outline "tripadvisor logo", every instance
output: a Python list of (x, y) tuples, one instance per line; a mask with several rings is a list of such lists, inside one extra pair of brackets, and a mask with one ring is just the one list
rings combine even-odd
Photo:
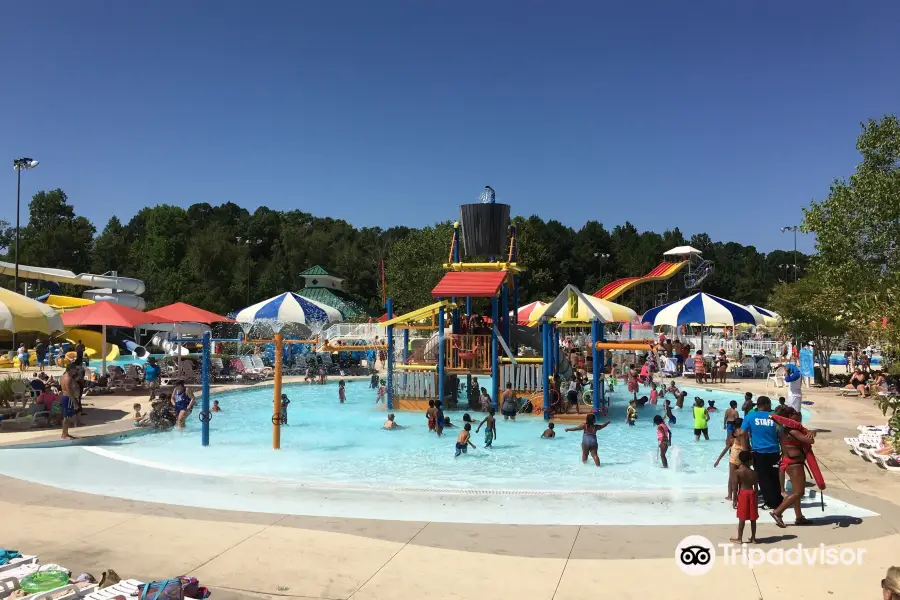
[(855, 566), (862, 565), (866, 548), (842, 548), (826, 547), (823, 543), (816, 546), (805, 546), (801, 544), (787, 548), (774, 548), (767, 550), (745, 544), (724, 543), (714, 544), (705, 537), (693, 535), (685, 538), (676, 546), (675, 553), (676, 564), (683, 573), (693, 576), (703, 575), (711, 571), (718, 559), (724, 566), (742, 566), (753, 568), (760, 565), (815, 566)]

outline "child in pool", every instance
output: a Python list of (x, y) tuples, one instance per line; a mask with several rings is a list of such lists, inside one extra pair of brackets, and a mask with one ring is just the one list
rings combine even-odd
[(554, 422), (549, 422), (547, 428), (543, 433), (541, 437), (545, 439), (550, 439), (555, 438)]
[[(494, 416), (495, 412), (493, 408), (490, 408), (486, 417), (481, 421), (476, 429), (476, 433), (478, 433), (483, 424), (485, 426), (485, 430), (484, 448), (491, 448), (493, 440), (496, 438), (496, 420)], [(465, 427), (469, 427), (468, 423)]]
[(684, 401), (686, 397), (687, 392), (683, 391), (679, 391), (676, 395), (676, 403), (675, 401), (676, 408), (681, 409), (683, 408)]
[(467, 453), (468, 446), (471, 446), (474, 450), (476, 447), (471, 441), (470, 437), (471, 423), (466, 423), (465, 427), (460, 433), (457, 440), (455, 457), (459, 457), (461, 453)]
[(319, 367), (318, 373), (319, 377), (319, 384), (325, 384), (327, 379), (324, 367)]
[(650, 400), (650, 404), (656, 405), (658, 401), (657, 383), (651, 383)]
[(386, 398), (386, 383), (384, 379), (381, 379), (379, 383), (380, 384), (378, 390), (376, 398), (376, 404), (381, 402), (385, 402)]
[(396, 414), (392, 413), (388, 415), (387, 419), (383, 425), (383, 429), (388, 430), (398, 430), (404, 428), (395, 422), (395, 415)]
[(445, 419), (444, 414), (442, 408), (442, 404), (440, 400), (435, 402), (434, 418), (435, 420), (435, 431), (439, 437), (442, 435), (445, 424)]
[(675, 380), (672, 380), (666, 391), (672, 394), (677, 397), (679, 393), (679, 389), (678, 388), (675, 384)]
[(657, 431), (659, 455), (663, 468), (668, 468), (666, 453), (671, 444), (671, 432), (660, 415), (655, 415), (653, 421), (656, 426)]
[(626, 410), (626, 424), (633, 427), (638, 416), (637, 413), (635, 400), (630, 400), (629, 405)]
[(729, 540), (734, 543), (743, 543), (743, 533), (746, 520), (750, 522), (751, 535), (749, 543), (756, 543), (756, 522), (758, 518), (757, 474), (750, 467), (752, 453), (748, 450), (743, 450), (738, 454), (739, 465), (734, 472), (733, 495), (733, 502), (736, 509), (736, 515), (739, 521), (738, 526), (737, 536)]
[(141, 406), (138, 402), (133, 405), (134, 414), (133, 417), (135, 427), (136, 425), (137, 427), (142, 418), (141, 411)]
[(673, 413), (671, 404), (669, 400), (665, 400), (665, 412), (667, 420), (669, 425), (676, 425), (676, 418)]
[(739, 418), (739, 414), (737, 410), (737, 402), (732, 400), (729, 404), (729, 408), (725, 410), (724, 417), (724, 428), (729, 435), (734, 428), (734, 421)]
[(719, 408), (715, 407), (715, 400), (708, 400), (708, 404), (707, 411), (711, 413), (712, 412), (718, 412)]
[(214, 399), (213, 404), (213, 405), (211, 409), (211, 412), (222, 412), (222, 410), (219, 405), (219, 401)]
[(491, 407), (491, 398), (487, 391), (485, 387), (481, 387), (480, 392), (479, 400), (482, 411), (487, 412)]
[(610, 392), (614, 392), (617, 378), (617, 373), (615, 367), (611, 367), (610, 374), (608, 381), (609, 385), (607, 389)]
[(290, 401), (286, 394), (282, 394), (281, 399), (281, 423), (288, 426), (288, 408)]
[(583, 431), (582, 444), (581, 442), (582, 454), (582, 463), (586, 463), (589, 454), (592, 457), (597, 467), (601, 466), (597, 452), (598, 448), (596, 433), (607, 426), (612, 422), (608, 421), (601, 425), (596, 425), (594, 414), (588, 414), (585, 419), (585, 423), (565, 430), (566, 432)]
[(437, 424), (435, 402), (433, 399), (430, 399), (425, 414), (427, 420), (428, 430), (433, 432), (436, 428), (436, 422)]
[(345, 384), (344, 380), (340, 380), (339, 383), (338, 394), (340, 403), (344, 403), (346, 398)]

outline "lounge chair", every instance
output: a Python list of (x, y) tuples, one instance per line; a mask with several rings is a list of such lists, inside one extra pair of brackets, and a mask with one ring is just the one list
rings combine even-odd
[(772, 368), (771, 365), (766, 376), (766, 386), (767, 388), (770, 382), (774, 382), (776, 388), (785, 386), (785, 374), (786, 368), (782, 365)]
[(745, 356), (742, 362), (734, 368), (733, 375), (737, 377), (753, 377), (755, 374), (756, 364), (755, 359), (751, 356)]
[(261, 375), (251, 372), (246, 371), (243, 363), (240, 358), (232, 358), (230, 361), (231, 370), (235, 372), (239, 378), (243, 380), (254, 381), (261, 379)]
[[(85, 595), (80, 597), (84, 600), (110, 600), (120, 595), (126, 598), (132, 598), (137, 597), (140, 588), (145, 583), (134, 579), (128, 579), (122, 580), (111, 586), (100, 589), (96, 589)], [(36, 598), (32, 600), (43, 600), (45, 599)]]
[(11, 559), (5, 564), (0, 566), (0, 578), (11, 577), (14, 575), (7, 575), (10, 571), (31, 565), (38, 565), (39, 561), (38, 557), (34, 555), (23, 555), (19, 557)]
[(239, 359), (242, 364), (244, 368), (245, 373), (254, 375), (261, 379), (265, 377), (265, 373), (261, 370), (254, 366), (250, 356), (241, 356)]
[(31, 397), (27, 387), (22, 379), (14, 379), (12, 383), (13, 402), (22, 401), (22, 407), (25, 408), (28, 399)]
[(7, 431), (25, 431), (29, 430), (49, 427), (50, 423), (50, 411), (43, 410), (30, 413), (26, 412), (18, 412), (14, 418), (1, 420), (0, 423), (0, 430)]
[[(66, 568), (54, 563), (40, 564), (36, 557), (28, 557), (26, 561), (18, 563), (12, 567), (0, 572), (0, 599), (5, 598), (21, 587), (20, 584), (21, 579), (27, 576), (40, 571), (57, 570), (69, 572)], [(32, 600), (39, 595), (47, 594), (49, 592), (41, 592), (41, 593), (16, 597), (19, 600)], [(67, 584), (48, 591), (56, 593), (59, 592), (72, 584)]]
[(252, 356), (249, 357), (252, 367), (258, 372), (262, 373), (264, 376), (269, 377), (273, 375), (274, 369), (265, 365), (261, 357), (259, 356)]
[(873, 462), (875, 462), (878, 466), (890, 471), (900, 472), (900, 454), (895, 453), (890, 455), (879, 455), (875, 456)]
[(695, 360), (693, 357), (689, 357), (684, 361), (684, 365), (682, 373), (682, 377), (696, 377), (695, 366)]

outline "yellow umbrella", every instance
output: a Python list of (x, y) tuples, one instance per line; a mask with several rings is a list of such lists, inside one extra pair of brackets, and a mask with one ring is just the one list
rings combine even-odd
[[(628, 307), (592, 296), (582, 295), (583, 299), (592, 305), (595, 310), (608, 322), (632, 322), (638, 319), (637, 313)], [(570, 294), (568, 302), (557, 311), (553, 318), (566, 320), (570, 322), (576, 322), (580, 321), (586, 323), (596, 319), (595, 313), (586, 307), (576, 294)], [(550, 305), (546, 305), (533, 310), (530, 316), (531, 322), (535, 323), (539, 320)]]
[(63, 331), (64, 327), (60, 315), (52, 307), (9, 290), (0, 288), (0, 330), (12, 332), (35, 331), (49, 334), (55, 331)]

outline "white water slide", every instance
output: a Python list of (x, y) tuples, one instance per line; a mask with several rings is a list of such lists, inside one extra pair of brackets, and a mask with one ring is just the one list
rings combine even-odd
[[(39, 267), (34, 267), (20, 264), (18, 269), (19, 277), (23, 279), (70, 284), (83, 287), (91, 287), (96, 289), (85, 290), (82, 297), (97, 301), (108, 301), (124, 305), (137, 310), (144, 310), (147, 302), (139, 296), (145, 291), (145, 285), (143, 281), (133, 278), (122, 277), (112, 274), (91, 274), (87, 273), (77, 274), (71, 271)], [(14, 277), (16, 269), (14, 264), (0, 261), (0, 275)]]

